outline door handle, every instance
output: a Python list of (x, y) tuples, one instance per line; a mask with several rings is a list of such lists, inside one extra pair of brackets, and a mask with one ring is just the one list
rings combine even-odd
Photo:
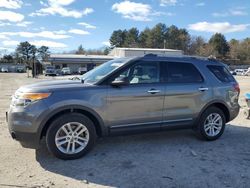
[(153, 94), (160, 93), (161, 91), (162, 90), (150, 89), (151, 90), (147, 91), (148, 93)]
[(204, 87), (200, 87), (198, 90), (204, 92), (202, 91), (206, 91), (210, 89)]

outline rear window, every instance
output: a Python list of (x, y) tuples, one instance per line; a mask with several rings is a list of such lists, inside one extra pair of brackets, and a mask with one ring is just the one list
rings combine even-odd
[(168, 82), (171, 83), (199, 83), (203, 82), (203, 78), (200, 73), (193, 64), (189, 63), (185, 63), (173, 62), (168, 64)]
[(223, 66), (220, 66), (211, 65), (207, 66), (208, 68), (217, 78), (218, 79), (222, 82), (234, 82), (235, 80), (234, 78), (228, 70)]

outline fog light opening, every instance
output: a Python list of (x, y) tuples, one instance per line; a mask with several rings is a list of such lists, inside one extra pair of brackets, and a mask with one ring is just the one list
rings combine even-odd
[(12, 138), (15, 139), (16, 139), (16, 136), (14, 132), (12, 132), (11, 135)]

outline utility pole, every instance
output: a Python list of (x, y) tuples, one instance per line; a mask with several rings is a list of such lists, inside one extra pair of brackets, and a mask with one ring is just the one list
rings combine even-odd
[(166, 49), (166, 39), (164, 39), (164, 49)]

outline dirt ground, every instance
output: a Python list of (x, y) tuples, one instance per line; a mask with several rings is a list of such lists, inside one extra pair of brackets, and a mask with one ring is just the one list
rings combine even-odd
[[(95, 148), (87, 155), (79, 160), (69, 161), (63, 161), (55, 158), (48, 152), (43, 142), (39, 150), (26, 149), (21, 147), (18, 142), (12, 140), (8, 132), (7, 125), (5, 121), (5, 112), (8, 108), (11, 96), (18, 87), (22, 85), (39, 81), (40, 79), (27, 78), (26, 74), (0, 73), (0, 173), (0, 187), (68, 187), (72, 188), (79, 187), (167, 187), (203, 188), (208, 187), (250, 187), (250, 120), (245, 120), (241, 112), (238, 117), (227, 125), (224, 135), (219, 140), (211, 142), (207, 142), (197, 139), (191, 130), (174, 131), (126, 136), (103, 138), (99, 139)], [(250, 77), (237, 77), (241, 87), (241, 98), (240, 103), (244, 106), (243, 94), (250, 91)]]

